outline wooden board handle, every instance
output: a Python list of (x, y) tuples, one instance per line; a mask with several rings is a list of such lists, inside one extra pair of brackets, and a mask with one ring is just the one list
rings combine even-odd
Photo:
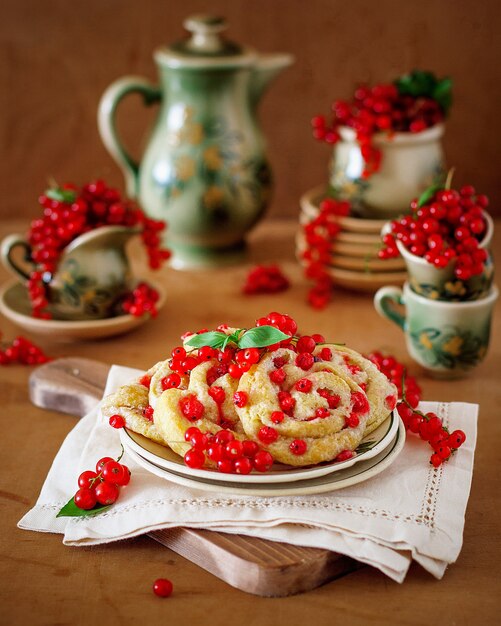
[(61, 358), (37, 367), (29, 377), (29, 392), (31, 401), (38, 407), (66, 413), (78, 417), (82, 417), (92, 410), (103, 395), (110, 365), (94, 360), (83, 358)]

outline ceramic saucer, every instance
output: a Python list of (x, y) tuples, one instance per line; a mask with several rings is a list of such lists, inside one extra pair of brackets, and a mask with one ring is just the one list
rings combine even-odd
[(397, 433), (387, 447), (374, 457), (343, 470), (297, 482), (293, 481), (285, 483), (257, 483), (245, 482), (246, 476), (240, 476), (240, 483), (226, 481), (220, 482), (199, 478), (192, 478), (162, 468), (146, 459), (129, 447), (125, 447), (127, 454), (136, 462), (148, 471), (168, 481), (198, 490), (226, 494), (253, 496), (285, 496), (317, 494), (337, 490), (357, 484), (372, 478), (387, 469), (396, 459), (404, 446), (406, 434), (403, 424), (399, 419)]
[[(143, 324), (148, 320), (150, 316), (135, 317), (131, 315), (121, 315), (111, 318), (96, 320), (71, 321), (51, 319), (45, 320), (32, 317), (30, 304), (26, 287), (17, 281), (12, 281), (3, 286), (0, 290), (0, 312), (8, 319), (28, 332), (42, 336), (49, 336), (52, 341), (66, 342), (81, 340), (102, 338), (125, 333)], [(148, 283), (158, 291), (160, 297), (156, 308), (161, 309), (165, 301), (165, 293), (162, 287), (148, 279)]]

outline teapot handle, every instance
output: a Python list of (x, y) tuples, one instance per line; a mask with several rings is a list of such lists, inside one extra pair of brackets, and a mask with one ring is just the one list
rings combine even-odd
[(30, 277), (27, 271), (26, 271), (15, 262), (12, 256), (12, 253), (15, 248), (20, 247), (24, 249), (26, 262), (31, 262), (31, 247), (23, 236), (16, 234), (12, 234), (3, 239), (0, 246), (0, 254), (2, 262), (7, 269), (24, 283), (28, 281)]
[(127, 76), (116, 81), (108, 87), (101, 98), (98, 109), (98, 125), (101, 138), (108, 151), (120, 167), (124, 176), (128, 195), (133, 198), (137, 197), (138, 191), (138, 183), (139, 163), (128, 154), (118, 136), (116, 126), (116, 114), (118, 105), (125, 96), (134, 93), (142, 94), (144, 103), (148, 106), (161, 100), (161, 91), (159, 87), (154, 85), (144, 78), (133, 76)]

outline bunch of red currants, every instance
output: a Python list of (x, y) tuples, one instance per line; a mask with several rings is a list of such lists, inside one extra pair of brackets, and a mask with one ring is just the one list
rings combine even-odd
[(488, 256), (487, 251), (479, 245), (487, 230), (487, 225), (484, 212), (490, 202), (485, 194), (477, 194), (473, 186), (467, 185), (458, 190), (452, 189), (440, 189), (434, 192), (426, 202), (412, 201), (411, 206), (411, 213), (391, 222), (391, 232), (383, 237), (384, 246), (378, 253), (381, 259), (397, 257), (399, 253), (396, 241), (399, 241), (410, 253), (423, 258), (435, 267), (441, 269), (454, 262), (454, 274), (457, 279), (464, 281), (482, 273)]
[(39, 197), (39, 203), (43, 209), (43, 216), (32, 221), (27, 237), (31, 248), (30, 256), (34, 266), (28, 281), (28, 289), (34, 317), (49, 319), (47, 287), (56, 269), (63, 249), (77, 237), (82, 234), (103, 226), (118, 226), (137, 227), (147, 251), (150, 267), (157, 270), (170, 256), (170, 251), (161, 247), (161, 231), (165, 229), (165, 222), (149, 219), (138, 206), (128, 200), (124, 200), (116, 189), (109, 187), (100, 179), (79, 188), (72, 184), (51, 188)]

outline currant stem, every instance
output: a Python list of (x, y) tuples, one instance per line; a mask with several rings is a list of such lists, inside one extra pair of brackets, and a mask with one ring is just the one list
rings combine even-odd
[(445, 190), (449, 190), (451, 187), (452, 181), (455, 171), (455, 167), (451, 167), (448, 172), (444, 188)]

